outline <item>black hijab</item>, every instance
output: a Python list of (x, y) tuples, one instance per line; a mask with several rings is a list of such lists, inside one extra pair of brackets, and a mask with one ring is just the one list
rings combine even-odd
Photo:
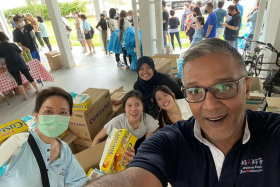
[[(156, 86), (157, 86), (157, 82), (158, 74), (155, 68), (154, 62), (153, 59), (147, 56), (142, 56), (144, 57), (139, 58), (137, 62), (137, 69), (138, 77), (137, 82), (138, 90), (142, 93), (143, 97), (143, 101), (146, 106), (148, 106), (152, 104), (153, 91)], [(141, 67), (144, 63), (148, 64), (151, 68), (153, 70), (153, 74), (152, 78), (147, 81), (144, 80), (140, 78), (139, 73), (139, 71)]]

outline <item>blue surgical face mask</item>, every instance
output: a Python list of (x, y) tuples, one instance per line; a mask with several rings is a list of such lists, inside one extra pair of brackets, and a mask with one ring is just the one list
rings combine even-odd
[(39, 119), (38, 128), (43, 135), (50, 138), (54, 138), (58, 136), (68, 129), (69, 122), (70, 120), (70, 116), (54, 115), (41, 115), (43, 116), (39, 116)]

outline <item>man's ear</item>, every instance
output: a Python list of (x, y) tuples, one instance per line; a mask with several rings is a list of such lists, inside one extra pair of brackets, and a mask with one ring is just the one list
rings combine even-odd
[(251, 77), (248, 77), (246, 80), (246, 98), (247, 100), (250, 99), (251, 84)]

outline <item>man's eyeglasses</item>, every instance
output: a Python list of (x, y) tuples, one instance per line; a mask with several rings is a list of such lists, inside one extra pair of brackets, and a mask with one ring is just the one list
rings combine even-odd
[(186, 101), (190, 103), (198, 103), (204, 101), (206, 97), (206, 94), (209, 90), (215, 98), (220, 99), (229, 99), (235, 97), (238, 93), (238, 83), (242, 80), (246, 78), (242, 77), (241, 79), (233, 81), (229, 81), (221, 83), (216, 84), (209, 88), (198, 87), (194, 87), (186, 88), (182, 87), (181, 90), (183, 91)]

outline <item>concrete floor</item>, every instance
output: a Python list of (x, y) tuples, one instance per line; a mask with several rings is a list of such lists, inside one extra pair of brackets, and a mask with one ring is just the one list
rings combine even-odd
[[(47, 59), (43, 53), (48, 51), (46, 50), (40, 53), (41, 59), (42, 64), (46, 67), (46, 69), (50, 70), (50, 74), (54, 76), (55, 82), (43, 81), (44, 85), (39, 84), (39, 88), (42, 90), (51, 86), (57, 86), (62, 88), (68, 91), (74, 91), (80, 93), (90, 87), (95, 88), (99, 88), (112, 89), (120, 86), (124, 86), (125, 90), (128, 91), (132, 89), (134, 83), (137, 78), (137, 73), (131, 70), (127, 71), (125, 68), (121, 68), (117, 67), (115, 60), (114, 54), (109, 55), (105, 55), (105, 54), (100, 47), (95, 49), (97, 53), (92, 57), (87, 57), (82, 51), (81, 47), (73, 47), (73, 55), (76, 63), (76, 67), (69, 69), (62, 68), (62, 69), (53, 71), (49, 68), (48, 64)], [(26, 92), (29, 98), (30, 99), (26, 101), (22, 100), (22, 95), (16, 95), (12, 98), (9, 99), (10, 105), (5, 102), (0, 103), (0, 125), (25, 116), (27, 115), (31, 115), (34, 108), (36, 95), (35, 93), (35, 89), (30, 90)]]

